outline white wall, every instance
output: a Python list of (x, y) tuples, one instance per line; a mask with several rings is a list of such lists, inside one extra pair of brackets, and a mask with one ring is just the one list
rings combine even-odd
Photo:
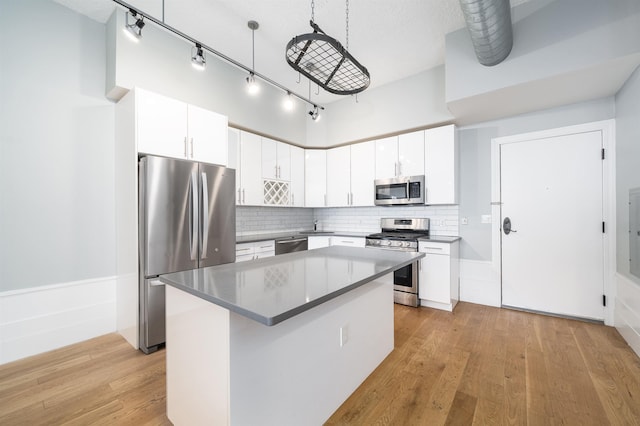
[(616, 175), (616, 200), (617, 276), (617, 288), (615, 325), (635, 351), (640, 355), (640, 279), (630, 274), (629, 251), (629, 189), (640, 187), (640, 69), (639, 67), (615, 97), (616, 113), (617, 154), (616, 161), (617, 166)]
[(0, 121), (0, 292), (115, 275), (113, 161), (114, 106), (104, 97), (105, 65), (105, 30), (104, 26), (48, 0), (24, 0), (0, 2)]
[(114, 105), (104, 97), (105, 65), (105, 27), (49, 0), (23, 0), (19, 1), (0, 1), (0, 364), (115, 331), (115, 256), (114, 179)]
[(374, 137), (390, 133), (398, 133), (417, 128), (434, 127), (439, 124), (447, 124), (454, 118), (446, 108), (444, 98), (444, 65), (386, 85), (367, 90), (358, 95), (357, 103), (355, 95), (326, 105), (326, 110), (322, 112), (322, 119), (317, 122), (307, 120), (307, 147), (325, 147)]

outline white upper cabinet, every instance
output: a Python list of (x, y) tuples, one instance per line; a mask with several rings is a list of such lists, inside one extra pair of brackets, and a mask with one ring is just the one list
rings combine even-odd
[(181, 158), (223, 165), (227, 165), (228, 161), (227, 144), (227, 118), (222, 115), (167, 97), (141, 89), (135, 88), (136, 103), (137, 145), (138, 152), (175, 158)]
[(296, 207), (304, 207), (305, 199), (305, 160), (304, 149), (294, 146), (290, 146), (291, 168), (291, 201), (290, 205)]
[(424, 155), (425, 145), (425, 132), (423, 131), (411, 132), (413, 133), (402, 134), (398, 136), (398, 176), (407, 176), (424, 175), (425, 173)]
[(188, 158), (193, 160), (222, 165), (228, 165), (228, 126), (227, 117), (205, 109), (192, 105), (188, 105), (188, 141), (189, 145), (188, 154)]
[(322, 207), (326, 206), (326, 181), (327, 175), (326, 150), (318, 149), (313, 149), (309, 150), (305, 150), (305, 207)]
[(374, 206), (374, 201), (375, 158), (376, 158), (375, 145), (375, 141), (370, 141), (351, 145), (351, 206)]
[(238, 196), (241, 205), (263, 205), (263, 186), (261, 172), (261, 137), (257, 135), (244, 131), (240, 131), (240, 184)]
[(137, 136), (137, 148), (138, 152), (175, 158), (186, 158), (188, 153), (187, 138), (187, 104), (183, 102), (141, 89), (135, 88), (135, 93)]
[(240, 158), (240, 130), (229, 127), (228, 130), (228, 167), (236, 170), (236, 177), (235, 181), (236, 189), (236, 205), (241, 205), (241, 181)]
[(376, 179), (383, 178), (389, 178), (399, 176), (411, 176), (424, 174), (424, 131), (419, 131), (377, 140), (375, 142), (376, 147), (375, 172)]
[(275, 179), (289, 181), (291, 177), (290, 145), (267, 138), (262, 138), (262, 176), (266, 179)]
[(458, 204), (458, 144), (454, 125), (449, 125), (431, 129), (425, 130), (425, 168), (426, 204)]
[(346, 206), (351, 205), (351, 150), (348, 145), (343, 147), (333, 148), (326, 151), (327, 176), (326, 193), (326, 205), (332, 207)]
[(375, 179), (394, 177), (398, 175), (398, 137), (396, 136), (375, 140)]

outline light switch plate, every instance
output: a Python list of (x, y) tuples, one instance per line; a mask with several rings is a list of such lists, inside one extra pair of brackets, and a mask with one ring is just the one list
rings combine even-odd
[(468, 225), (468, 218), (466, 217), (462, 217), (461, 220), (461, 224), (464, 225)]
[(490, 215), (482, 215), (481, 218), (481, 223), (483, 223), (487, 224), (492, 223), (492, 216)]

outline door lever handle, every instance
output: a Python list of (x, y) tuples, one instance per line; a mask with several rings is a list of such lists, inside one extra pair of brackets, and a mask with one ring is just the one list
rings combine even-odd
[(509, 217), (505, 217), (503, 221), (502, 228), (505, 234), (505, 235), (509, 235), (512, 232), (517, 232), (517, 231), (512, 229), (511, 226), (511, 221)]

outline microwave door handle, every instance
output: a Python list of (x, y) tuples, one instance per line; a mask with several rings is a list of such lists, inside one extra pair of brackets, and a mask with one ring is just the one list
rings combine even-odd
[(200, 258), (205, 260), (207, 257), (208, 242), (209, 232), (209, 215), (208, 184), (206, 171), (201, 173), (202, 193), (202, 215), (201, 219), (202, 223), (202, 230), (201, 237), (202, 241), (201, 246), (202, 250)]

